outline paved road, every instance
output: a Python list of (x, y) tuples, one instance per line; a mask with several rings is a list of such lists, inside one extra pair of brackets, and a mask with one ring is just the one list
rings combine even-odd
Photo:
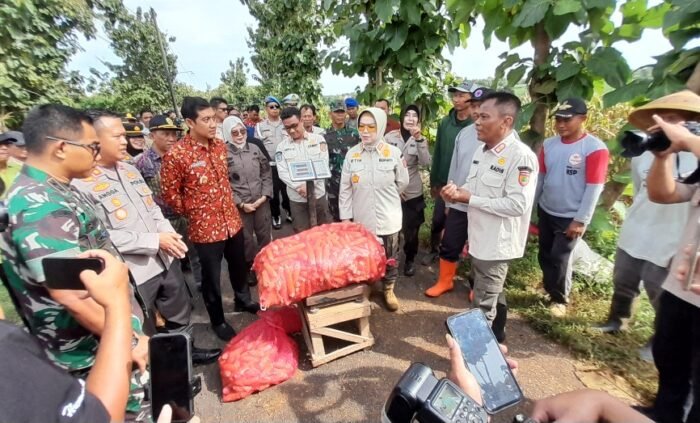
[[(372, 294), (371, 330), (376, 340), (373, 348), (337, 360), (314, 369), (306, 356), (306, 348), (301, 338), (297, 337), (300, 347), (300, 369), (293, 378), (282, 384), (233, 403), (220, 403), (221, 385), (217, 364), (196, 368), (196, 373), (202, 376), (203, 388), (195, 400), (196, 412), (204, 422), (356, 422), (379, 421), (380, 411), (391, 388), (411, 362), (422, 362), (435, 369), (440, 377), (448, 369), (447, 350), (444, 335), (446, 318), (465, 309), (467, 290), (459, 284), (454, 291), (438, 299), (428, 299), (422, 292), (434, 282), (436, 268), (418, 266), (418, 273), (412, 278), (401, 277), (396, 292), (401, 302), (401, 310), (395, 314), (383, 310), (380, 293)], [(576, 361), (563, 348), (539, 335), (517, 316), (510, 316), (507, 332), (507, 344), (513, 357), (519, 361), (520, 369), (518, 379), (527, 399), (522, 404), (497, 416), (493, 422), (510, 422), (514, 414), (528, 409), (532, 400), (553, 394), (584, 387), (575, 374)], [(223, 346), (208, 327), (203, 304), (198, 300), (194, 319), (196, 345), (206, 347)], [(228, 313), (227, 320), (239, 331), (257, 317), (243, 313)], [(233, 310), (232, 290), (228, 282), (228, 275), (223, 274), (222, 285), (225, 297), (224, 310)], [(286, 234), (290, 230), (286, 225), (280, 233)]]

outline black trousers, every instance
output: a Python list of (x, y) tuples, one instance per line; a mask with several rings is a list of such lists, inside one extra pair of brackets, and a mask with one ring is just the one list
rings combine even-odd
[(544, 288), (554, 302), (564, 304), (568, 303), (568, 298), (571, 287), (571, 279), (569, 271), (569, 259), (578, 239), (570, 239), (565, 236), (565, 232), (573, 219), (553, 216), (545, 212), (542, 208), (538, 206), (539, 248), (538, 259), (543, 275)]
[(202, 296), (212, 325), (219, 325), (225, 322), (222, 303), (220, 282), (221, 278), (221, 260), (225, 257), (228, 267), (230, 281), (235, 294), (235, 303), (240, 304), (247, 304), (252, 302), (250, 290), (247, 279), (248, 270), (245, 259), (245, 249), (244, 234), (241, 229), (237, 234), (227, 240), (211, 243), (194, 243), (195, 247), (199, 256), (202, 269)]
[(418, 251), (419, 239), (419, 231), (420, 227), (425, 221), (425, 215), (424, 210), (426, 206), (424, 198), (421, 194), (421, 196), (402, 202), (402, 207), (403, 217), (402, 228), (404, 240), (404, 252), (406, 261), (413, 261)]
[(435, 200), (433, 213), (431, 225), (431, 252), (438, 252), (441, 240), (442, 232), (445, 227), (446, 220), (445, 211), (445, 204), (443, 199), (439, 196)]
[(289, 198), (286, 189), (286, 185), (280, 179), (276, 166), (272, 166), (273, 190), (273, 197), (270, 203), (272, 217), (277, 218), (281, 216), (280, 201), (283, 208), (290, 214), (290, 207)]
[(654, 413), (655, 421), (659, 423), (678, 423), (683, 421), (684, 409), (689, 393), (692, 395), (693, 405), (685, 422), (700, 422), (700, 309), (664, 290), (659, 299), (659, 311), (656, 317), (656, 332), (654, 336), (652, 348), (655, 364), (659, 373), (659, 382), (657, 395), (654, 407)]
[(468, 238), (468, 213), (462, 211), (450, 208), (446, 217), (445, 230), (440, 247), (440, 258), (452, 262), (457, 262), (466, 242)]
[(150, 312), (154, 315), (153, 310), (157, 309), (166, 321), (172, 324), (183, 326), (190, 324), (191, 305), (190, 298), (187, 291), (185, 279), (183, 275), (178, 261), (174, 261), (168, 270), (164, 271), (148, 280), (139, 286), (139, 290)]

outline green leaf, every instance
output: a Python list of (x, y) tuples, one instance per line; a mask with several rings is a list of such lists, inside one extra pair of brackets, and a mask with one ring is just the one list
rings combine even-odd
[(615, 8), (616, 0), (582, 0), (582, 4), (583, 4), (585, 9), (588, 10), (596, 8), (602, 9), (611, 8)]
[(616, 32), (619, 37), (624, 40), (630, 41), (634, 41), (639, 40), (642, 34), (643, 27), (637, 24), (623, 24), (618, 28)]
[(555, 17), (551, 10), (547, 12), (544, 22), (544, 26), (545, 30), (549, 37), (553, 40), (557, 39), (563, 35), (568, 27), (572, 20), (572, 16), (561, 16)]
[(549, 79), (549, 80), (535, 84), (534, 89), (535, 92), (542, 94), (549, 94), (554, 92), (557, 86), (557, 81)]
[[(647, 0), (628, 0), (621, 6), (621, 13), (625, 19), (631, 18), (635, 18), (641, 16), (646, 13), (647, 9)], [(637, 19), (631, 21), (636, 22), (639, 20)]]
[(522, 107), (520, 113), (519, 113), (514, 127), (519, 132), (522, 128), (522, 127), (528, 124), (534, 113), (536, 104), (531, 102), (526, 105)]
[(527, 70), (527, 65), (521, 65), (516, 68), (512, 70), (508, 73), (507, 80), (509, 87), (515, 87), (519, 83)]
[(578, 74), (581, 70), (581, 65), (575, 62), (567, 60), (563, 62), (556, 68), (555, 72), (556, 82), (562, 81), (568, 79), (573, 76)]
[(394, 14), (394, 0), (376, 0), (375, 6), (375, 10), (379, 19), (384, 22), (389, 22)]
[(514, 54), (510, 54), (497, 66), (495, 74), (495, 79), (498, 80), (502, 79), (506, 70), (516, 63), (520, 62), (520, 58), (519, 54), (515, 53)]
[(624, 85), (627, 81), (631, 74), (631, 70), (619, 51), (611, 47), (599, 47), (586, 63), (586, 68), (594, 74), (603, 77), (608, 84), (614, 88), (618, 88)]
[(689, 41), (700, 37), (700, 28), (693, 28), (685, 30), (678, 30), (671, 32), (668, 38), (673, 47), (677, 50), (684, 48)]
[(531, 27), (543, 20), (551, 4), (549, 0), (526, 0), (520, 12), (515, 17), (512, 24), (519, 27)]
[(639, 22), (639, 24), (646, 28), (659, 28), (662, 26), (664, 17), (669, 11), (671, 9), (671, 5), (665, 2), (651, 8), (644, 14)]
[(581, 2), (577, 0), (555, 0), (553, 11), (553, 15), (559, 16), (564, 15), (570, 13), (574, 13), (580, 10), (582, 6)]
[[(391, 37), (391, 41), (387, 45), (390, 49), (394, 51), (398, 51), (404, 44), (408, 35), (408, 26), (403, 23), (393, 24), (393, 33)], [(389, 29), (388, 32), (392, 32)]]
[(560, 82), (557, 87), (556, 93), (558, 101), (562, 101), (567, 98), (575, 97), (586, 98), (586, 91), (583, 80), (580, 74)]
[(640, 96), (644, 96), (648, 89), (650, 84), (649, 81), (642, 80), (638, 80), (607, 93), (603, 97), (604, 108), (608, 108), (620, 103), (628, 102), (633, 100)]

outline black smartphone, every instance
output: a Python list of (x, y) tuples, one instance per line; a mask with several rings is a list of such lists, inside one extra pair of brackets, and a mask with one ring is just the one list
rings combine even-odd
[(522, 391), (511, 371), (483, 312), (479, 309), (473, 309), (466, 312), (449, 317), (446, 322), (449, 332), (459, 345), (464, 359), (470, 372), (474, 375), (481, 389), (485, 409), (492, 415), (520, 402), (523, 398)]
[(156, 334), (149, 339), (149, 356), (151, 399), (153, 418), (157, 419), (164, 405), (169, 404), (174, 412), (172, 422), (187, 422), (192, 418), (194, 411), (194, 404), (191, 386), (192, 374), (191, 345), (189, 336), (184, 333), (174, 333), (170, 334)]
[(79, 276), (83, 270), (92, 270), (99, 274), (104, 270), (104, 262), (101, 258), (55, 257), (47, 257), (42, 259), (42, 264), (47, 286), (52, 289), (81, 290), (86, 289)]

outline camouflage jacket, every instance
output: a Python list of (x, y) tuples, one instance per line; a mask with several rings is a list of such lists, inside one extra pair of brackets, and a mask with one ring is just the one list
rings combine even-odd
[(327, 179), (327, 192), (329, 197), (333, 198), (337, 198), (339, 191), (341, 174), (345, 157), (349, 149), (360, 142), (359, 134), (357, 130), (346, 127), (340, 129), (336, 129), (330, 127), (324, 136), (328, 147), (329, 157), (329, 164), (331, 172), (331, 178)]
[[(29, 323), (31, 333), (37, 337), (51, 359), (62, 368), (73, 371), (93, 366), (98, 343), (98, 338), (79, 324), (64, 306), (53, 300), (44, 284), (47, 277), (44, 273), (41, 262), (44, 257), (72, 257), (83, 251), (96, 248), (105, 249), (118, 256), (105, 227), (97, 216), (91, 200), (69, 185), (59, 182), (41, 170), (25, 164), (8, 194), (7, 204), (9, 217), (9, 226), (0, 239), (0, 248), (5, 259), (3, 265), (9, 284), (20, 304), (21, 312)], [(141, 323), (138, 317), (132, 316), (132, 325), (136, 331), (141, 331)]]

